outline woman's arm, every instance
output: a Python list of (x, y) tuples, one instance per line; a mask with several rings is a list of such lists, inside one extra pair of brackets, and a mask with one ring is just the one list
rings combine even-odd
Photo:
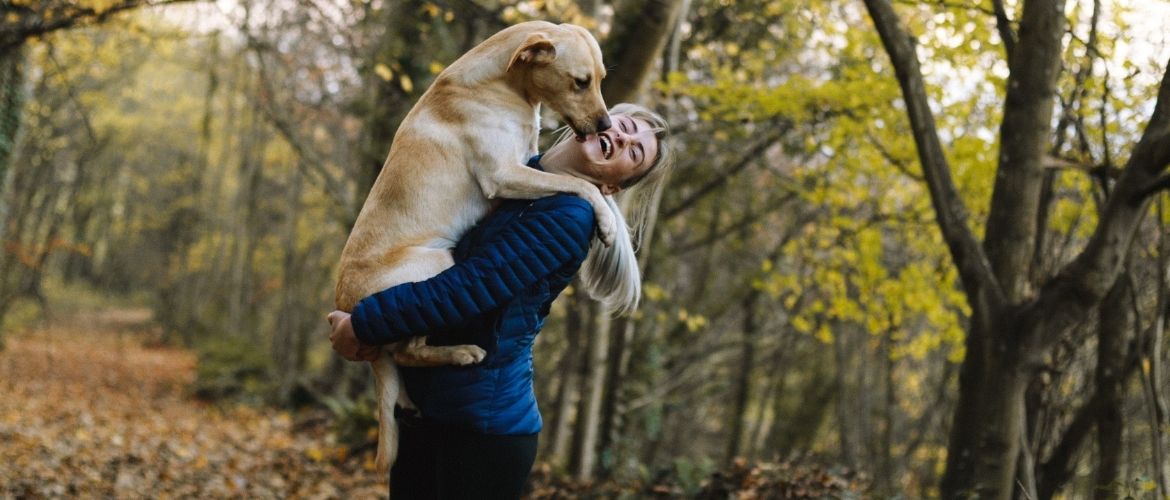
[(585, 200), (571, 196), (557, 196), (548, 208), (523, 213), (511, 222), (495, 238), (479, 247), (471, 257), (425, 281), (399, 285), (367, 297), (358, 303), (351, 318), (354, 332), (363, 344), (382, 345), (429, 333), (435, 330), (452, 328), (510, 301), (520, 293), (566, 266), (579, 266), (587, 254), (594, 227), (593, 209)]

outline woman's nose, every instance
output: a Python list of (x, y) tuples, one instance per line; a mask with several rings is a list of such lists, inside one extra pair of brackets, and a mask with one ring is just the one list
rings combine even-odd
[(613, 138), (616, 145), (620, 147), (624, 147), (628, 141), (628, 136), (624, 132), (614, 129), (616, 130), (612, 130), (613, 134)]

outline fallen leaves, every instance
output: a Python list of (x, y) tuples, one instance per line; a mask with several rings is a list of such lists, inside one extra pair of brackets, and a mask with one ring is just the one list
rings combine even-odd
[(112, 314), (9, 336), (6, 350), (0, 352), (0, 492), (0, 497), (249, 497), (369, 498), (386, 496), (386, 485), (364, 467), (364, 460), (350, 460), (350, 450), (334, 444), (322, 425), (298, 426), (293, 416), (281, 411), (236, 406), (220, 407), (189, 399), (185, 389), (194, 378), (195, 356), (189, 351), (170, 348), (143, 347), (144, 336), (124, 321), (126, 314)]
[(864, 477), (841, 470), (832, 470), (813, 464), (787, 462), (777, 463), (751, 463), (741, 458), (734, 461), (729, 468), (714, 473), (701, 483), (697, 491), (687, 491), (677, 475), (667, 472), (660, 474), (650, 483), (613, 481), (583, 482), (554, 474), (548, 464), (539, 464), (534, 470), (529, 482), (531, 500), (554, 500), (576, 498), (635, 498), (719, 500), (730, 499), (750, 500), (779, 499), (865, 498), (867, 485)]

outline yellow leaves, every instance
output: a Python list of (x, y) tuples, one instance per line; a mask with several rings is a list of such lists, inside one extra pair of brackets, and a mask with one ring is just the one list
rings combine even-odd
[(646, 283), (643, 287), (642, 291), (647, 300), (654, 302), (660, 301), (667, 297), (667, 292), (660, 286), (654, 283)]
[(1148, 493), (1154, 491), (1157, 486), (1156, 482), (1152, 478), (1144, 477), (1138, 480), (1138, 487), (1140, 491), (1144, 493)]
[(832, 332), (827, 324), (822, 324), (817, 330), (815, 337), (816, 339), (825, 344), (832, 344), (834, 338)]
[(314, 446), (306, 449), (304, 453), (306, 457), (315, 462), (320, 462), (324, 460), (325, 456), (325, 452), (319, 448)]
[(378, 63), (374, 69), (375, 74), (381, 78), (385, 81), (390, 81), (393, 77), (393, 73), (390, 68), (386, 65), (382, 63)]
[(93, 9), (95, 13), (102, 13), (123, 2), (119, 0), (90, 0), (87, 2), (89, 7)]
[(399, 82), (400, 86), (404, 92), (409, 93), (413, 92), (413, 83), (409, 75), (405, 74), (400, 75)]
[(437, 61), (432, 61), (429, 66), (429, 71), (433, 74), (438, 74), (442, 72), (445, 68), (443, 64)]
[(7, 349), (0, 351), (0, 380), (7, 381), (0, 403), (0, 432), (6, 435), (0, 449), (0, 462), (14, 467), (0, 467), (0, 485), (15, 480), (30, 485), (26, 491), (33, 496), (66, 497), (66, 490), (79, 497), (308, 497), (337, 498), (343, 494), (364, 499), (386, 494), (376, 474), (353, 473), (365, 460), (373, 471), (373, 452), (355, 458), (350, 448), (333, 443), (323, 427), (297, 426), (298, 418), (271, 409), (206, 405), (188, 398), (184, 390), (194, 377), (195, 356), (186, 350), (144, 345), (150, 336), (150, 311), (114, 310), (81, 321), (70, 317), (66, 326), (54, 325), (31, 336), (7, 337)]
[(792, 319), (791, 323), (794, 329), (802, 333), (809, 333), (813, 330), (813, 326), (809, 319), (803, 316), (797, 316)]
[(708, 323), (704, 316), (695, 314), (691, 314), (685, 309), (680, 309), (677, 318), (685, 324), (689, 332), (695, 332), (702, 328)]

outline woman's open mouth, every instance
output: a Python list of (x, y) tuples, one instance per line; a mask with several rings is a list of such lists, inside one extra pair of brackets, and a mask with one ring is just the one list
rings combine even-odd
[(611, 139), (605, 134), (598, 134), (599, 141), (603, 155), (604, 159), (610, 159), (613, 153), (613, 145)]

